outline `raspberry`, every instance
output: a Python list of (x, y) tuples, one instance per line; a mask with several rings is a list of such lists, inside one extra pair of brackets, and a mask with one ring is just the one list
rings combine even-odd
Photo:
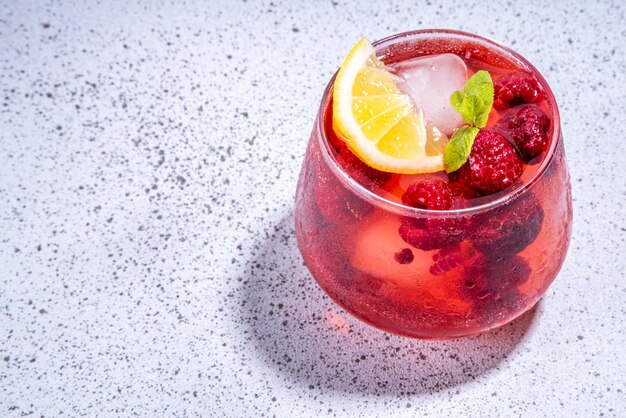
[(506, 257), (519, 253), (535, 240), (541, 229), (544, 217), (544, 211), (534, 195), (529, 194), (519, 198), (509, 205), (484, 213), (477, 220), (473, 238), (473, 245), (480, 252), (495, 257)]
[(494, 131), (483, 131), (479, 132), (475, 139), (468, 161), (459, 169), (459, 178), (469, 186), (485, 194), (490, 194), (502, 190), (510, 185), (521, 176), (525, 165), (514, 148), (502, 135)]
[(390, 173), (379, 171), (369, 166), (347, 148), (343, 147), (336, 156), (336, 158), (341, 167), (354, 179), (359, 183), (370, 190), (374, 190), (382, 186), (390, 179), (391, 175)]
[(447, 173), (449, 181), (448, 185), (452, 193), (453, 197), (461, 197), (466, 200), (470, 200), (482, 196), (482, 194), (476, 190), (466, 184), (460, 178), (459, 170), (453, 172)]
[(528, 280), (532, 271), (528, 264), (523, 258), (516, 256), (509, 258), (496, 258), (481, 256), (465, 270), (461, 278), (461, 292), (472, 306), (472, 316), (483, 326), (496, 325), (516, 314), (523, 308), (523, 295), (516, 290)]
[(455, 245), (444, 248), (435, 253), (432, 258), (434, 262), (429, 269), (430, 273), (435, 276), (442, 275), (454, 269), (463, 263), (464, 261), (472, 258), (475, 252), (470, 246), (465, 252), (461, 245)]
[(461, 293), (467, 297), (468, 301), (476, 305), (482, 304), (490, 300), (497, 300), (514, 290), (527, 281), (530, 276), (531, 269), (526, 261), (517, 255), (510, 258), (495, 258), (482, 255), (477, 258), (471, 265), (466, 268), (461, 277), (462, 282)]
[(541, 154), (545, 149), (548, 143), (548, 134), (550, 127), (550, 120), (546, 114), (536, 105), (530, 105), (524, 107), (518, 111), (511, 123), (511, 137), (518, 149), (527, 161)]
[(414, 256), (412, 250), (409, 248), (404, 248), (394, 254), (394, 259), (400, 264), (409, 264), (414, 261)]
[(452, 191), (446, 182), (439, 180), (434, 180), (430, 181), (424, 181), (411, 184), (407, 189), (402, 198), (403, 203), (410, 206), (432, 210), (446, 210), (450, 208), (452, 204)]
[(470, 230), (469, 218), (464, 217), (460, 218), (438, 218), (434, 217), (426, 219), (405, 217), (401, 219), (401, 225), (398, 232), (401, 237), (405, 242), (414, 247), (423, 250), (428, 251), (442, 248), (459, 243), (464, 240)]
[(535, 102), (543, 98), (543, 91), (535, 78), (531, 74), (525, 73), (510, 73), (499, 78), (494, 85), (494, 107), (501, 110), (525, 103), (530, 103)]

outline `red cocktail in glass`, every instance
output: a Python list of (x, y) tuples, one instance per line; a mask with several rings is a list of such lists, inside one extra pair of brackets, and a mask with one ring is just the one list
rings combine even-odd
[[(395, 35), (374, 44), (378, 58), (392, 69), (416, 57), (453, 54), (462, 59), (469, 71), (488, 70), (496, 85), (495, 105), (484, 130), (497, 133), (515, 145), (516, 153), (524, 160), (522, 173), (503, 190), (485, 194), (462, 169), (455, 173), (403, 174), (384, 172), (369, 167), (355, 155), (333, 129), (333, 78), (325, 91), (307, 150), (298, 185), (295, 208), (295, 224), (298, 243), (304, 259), (314, 278), (332, 299), (357, 318), (386, 331), (417, 338), (451, 338), (479, 333), (507, 323), (532, 307), (546, 291), (562, 266), (570, 239), (572, 214), (569, 177), (565, 162), (557, 104), (546, 82), (534, 67), (518, 54), (491, 41), (474, 35), (454, 31), (428, 30)], [(445, 211), (422, 206), (415, 186), (443, 182), (452, 199)], [(538, 154), (522, 147), (533, 147), (515, 138), (538, 126), (542, 128), (547, 142)], [(538, 97), (507, 80), (510, 74), (530, 76), (540, 92)]]

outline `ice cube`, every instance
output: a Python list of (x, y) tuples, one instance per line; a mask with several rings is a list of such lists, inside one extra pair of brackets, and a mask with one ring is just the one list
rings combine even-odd
[(444, 54), (420, 57), (404, 61), (393, 65), (396, 72), (404, 81), (397, 84), (402, 91), (410, 96), (417, 107), (422, 109), (426, 118), (438, 129), (448, 136), (452, 134), (454, 129), (462, 125), (463, 121), (460, 115), (450, 104), (449, 100), (452, 93), (458, 90), (462, 90), (467, 78), (467, 68), (463, 60), (454, 54)]

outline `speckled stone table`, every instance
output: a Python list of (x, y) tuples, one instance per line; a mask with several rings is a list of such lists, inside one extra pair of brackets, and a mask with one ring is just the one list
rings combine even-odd
[[(623, 2), (495, 2), (404, 2), (395, 4), (338, 1), (139, 2), (0, 2), (0, 416), (202, 416), (231, 417), (410, 416), (626, 416), (625, 287), (626, 218), (625, 61), (626, 16)], [(538, 306), (507, 327), (476, 337), (445, 342), (410, 340), (386, 334), (352, 319), (322, 294), (303, 265), (294, 238), (292, 210), (297, 175), (323, 88), (349, 48), (364, 34), (374, 39), (401, 31), (429, 27), (457, 28), (494, 38), (520, 51), (544, 73), (560, 102), (575, 205), (574, 232), (569, 255), (559, 277)]]

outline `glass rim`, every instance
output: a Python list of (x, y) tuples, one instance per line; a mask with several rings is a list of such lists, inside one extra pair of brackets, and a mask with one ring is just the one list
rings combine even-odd
[(342, 182), (354, 192), (369, 203), (384, 210), (404, 216), (421, 217), (449, 217), (464, 216), (482, 212), (510, 203), (522, 195), (529, 192), (541, 177), (553, 160), (561, 138), (560, 116), (557, 103), (553, 93), (544, 77), (531, 63), (518, 53), (507, 47), (489, 38), (467, 32), (448, 29), (422, 29), (395, 34), (376, 41), (372, 44), (378, 52), (380, 48), (389, 46), (412, 37), (419, 37), (443, 35), (450, 38), (463, 38), (479, 42), (493, 49), (499, 50), (522, 64), (533, 73), (543, 87), (551, 109), (552, 124), (553, 128), (550, 140), (550, 146), (545, 157), (537, 170), (529, 180), (518, 188), (491, 201), (471, 207), (441, 211), (411, 207), (390, 200), (366, 188), (346, 173), (334, 156), (325, 129), (325, 114), (337, 73), (334, 73), (324, 91), (317, 115), (316, 126), (319, 136), (321, 153), (331, 169)]

